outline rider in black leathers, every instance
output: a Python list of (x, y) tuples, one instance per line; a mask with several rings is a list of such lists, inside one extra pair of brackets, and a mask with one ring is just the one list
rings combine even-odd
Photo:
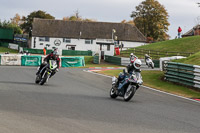
[(60, 65), (60, 59), (58, 53), (58, 49), (54, 49), (54, 51), (53, 51), (48, 55), (44, 58), (44, 62), (41, 64), (39, 69), (37, 73), (35, 74), (38, 75), (42, 69), (46, 64), (47, 62), (48, 64), (49, 60), (56, 60), (57, 64), (57, 69), (56, 67), (55, 71), (53, 71), (50, 77), (51, 78), (55, 73), (59, 71)]

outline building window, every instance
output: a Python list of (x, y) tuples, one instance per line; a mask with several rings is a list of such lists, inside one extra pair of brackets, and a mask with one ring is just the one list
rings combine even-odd
[(63, 42), (67, 43), (71, 43), (71, 39), (67, 38), (63, 38)]
[(110, 45), (107, 45), (107, 51), (110, 51)]
[(68, 50), (75, 50), (75, 47), (74, 46), (70, 46), (69, 45)]
[(93, 40), (86, 39), (85, 42), (85, 44), (93, 44)]
[(49, 42), (49, 37), (39, 37), (39, 41)]
[(43, 43), (40, 43), (40, 45), (43, 45)]
[(46, 44), (47, 47), (50, 47), (50, 44)]

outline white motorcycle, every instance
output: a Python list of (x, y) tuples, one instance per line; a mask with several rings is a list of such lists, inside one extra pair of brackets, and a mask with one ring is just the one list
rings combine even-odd
[(154, 68), (154, 64), (151, 58), (150, 57), (146, 57), (148, 58), (145, 58), (145, 61), (147, 66), (152, 68), (153, 70)]

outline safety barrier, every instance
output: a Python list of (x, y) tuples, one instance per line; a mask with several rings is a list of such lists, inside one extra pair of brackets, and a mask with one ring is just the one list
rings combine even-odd
[[(127, 66), (130, 62), (130, 58), (121, 57), (111, 56), (105, 55), (105, 61), (110, 63), (118, 65)], [(154, 65), (155, 68), (159, 68), (160, 67), (160, 63), (159, 60), (153, 60), (154, 64)], [(140, 59), (142, 62), (142, 68), (147, 68), (146, 64), (144, 60), (145, 59)]]
[(3, 55), (1, 55), (1, 65), (15, 65), (20, 66), (21, 64), (21, 55), (15, 56), (17, 55), (5, 54)]
[[(33, 49), (27, 48), (23, 48), (23, 51), (27, 51), (32, 54), (44, 54), (43, 49)], [(47, 50), (47, 53), (45, 54), (48, 54), (52, 52), (52, 50)]]
[(196, 88), (200, 88), (200, 66), (194, 65), (185, 64), (173, 62), (168, 62), (164, 65), (165, 69), (165, 80), (181, 84), (194, 87)]
[(94, 55), (93, 63), (96, 64), (100, 64), (100, 60), (99, 55)]
[(61, 66), (64, 67), (76, 67), (85, 66), (85, 64), (84, 57), (62, 57), (61, 60)]
[[(37, 66), (41, 65), (41, 64), (43, 60), (46, 56), (40, 56), (42, 55), (37, 56), (27, 55), (21, 55), (7, 54), (4, 54), (0, 55), (0, 65), (7, 65), (24, 66)], [(85, 61), (83, 56), (79, 57), (61, 57), (61, 66), (64, 67), (76, 67), (85, 66)]]
[(105, 61), (113, 64), (120, 65), (121, 65), (121, 57), (111, 56), (105, 55)]
[(76, 56), (92, 56), (92, 51), (84, 51), (70, 50), (62, 50), (62, 55), (65, 56), (63, 55), (69, 56), (73, 56), (71, 55)]
[(42, 61), (42, 57), (41, 59), (42, 56), (32, 56), (24, 55), (26, 56), (22, 56), (21, 59), (21, 65), (24, 66), (37, 66), (41, 65)]
[(8, 47), (9, 45), (9, 43), (5, 42), (0, 42), (0, 46), (4, 47)]

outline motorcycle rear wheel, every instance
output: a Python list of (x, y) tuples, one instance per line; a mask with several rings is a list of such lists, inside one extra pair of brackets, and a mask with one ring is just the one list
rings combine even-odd
[(116, 94), (116, 90), (113, 86), (110, 90), (110, 96), (111, 98), (115, 98), (119, 95)]
[(132, 88), (127, 88), (127, 89), (124, 95), (124, 101), (129, 101), (134, 95), (136, 91), (136, 87), (134, 86), (128, 86)]

